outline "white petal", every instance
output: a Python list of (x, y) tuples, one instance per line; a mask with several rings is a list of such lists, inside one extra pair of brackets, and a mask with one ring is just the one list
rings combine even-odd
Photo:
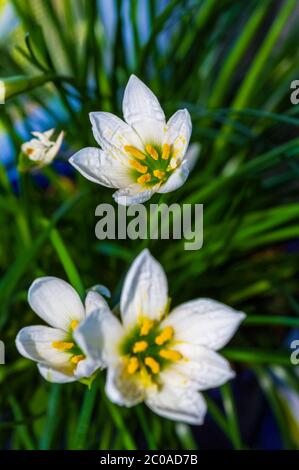
[(40, 142), (47, 143), (49, 142), (49, 140), (54, 133), (55, 129), (53, 128), (43, 132), (35, 131), (31, 132), (32, 135), (40, 140)]
[(131, 75), (125, 90), (123, 101), (123, 114), (127, 123), (134, 128), (144, 143), (161, 144), (165, 125), (165, 116), (157, 98), (145, 84), (134, 75)]
[(199, 425), (203, 423), (207, 407), (204, 399), (201, 394), (190, 388), (178, 388), (165, 385), (160, 392), (150, 395), (145, 401), (152, 411), (159, 415), (173, 420), (195, 425)]
[(98, 293), (94, 291), (89, 291), (86, 297), (85, 302), (85, 307), (86, 315), (88, 315), (102, 308), (109, 308), (107, 303), (103, 296)]
[(93, 135), (100, 146), (104, 149), (115, 152), (118, 148), (123, 153), (125, 145), (132, 145), (142, 150), (143, 145), (137, 133), (126, 123), (112, 113), (104, 112), (93, 112), (89, 114), (92, 125)]
[(109, 154), (99, 149), (91, 147), (88, 147), (81, 150), (71, 157), (69, 161), (84, 177), (93, 182), (107, 187), (118, 188), (123, 188), (130, 185), (134, 180), (131, 175), (129, 167), (121, 163), (121, 161), (111, 154)]
[(218, 387), (234, 377), (235, 375), (230, 366), (229, 362), (217, 353), (202, 346), (187, 344), (186, 342), (175, 346), (176, 350), (182, 353), (184, 359), (174, 363), (171, 367), (161, 374), (165, 383), (181, 387), (188, 386), (200, 391), (206, 390), (206, 389)]
[(139, 204), (145, 202), (150, 199), (157, 190), (159, 186), (155, 186), (149, 189), (144, 189), (144, 187), (138, 184), (131, 184), (125, 188), (117, 191), (112, 195), (114, 199), (118, 204), (127, 206)]
[(73, 382), (77, 380), (74, 376), (70, 370), (68, 374), (63, 368), (62, 370), (56, 369), (43, 364), (38, 364), (37, 366), (39, 371), (43, 378), (50, 382), (55, 383), (68, 383)]
[(168, 300), (168, 289), (166, 276), (162, 267), (151, 255), (149, 251), (146, 249), (140, 253), (131, 266), (125, 278), (123, 289), (121, 294), (120, 307), (122, 319), (125, 325), (135, 325), (137, 321), (143, 317), (159, 320), (163, 317)]
[(168, 193), (177, 189), (183, 185), (187, 179), (189, 174), (189, 167), (186, 161), (184, 160), (180, 165), (171, 175), (166, 182), (166, 183), (161, 186), (160, 187), (157, 192), (160, 193)]
[(88, 357), (85, 359), (80, 361), (77, 366), (74, 372), (74, 375), (77, 379), (86, 378), (90, 377), (95, 371), (101, 367), (102, 367), (102, 364)]
[(64, 331), (49, 327), (36, 325), (38, 326), (32, 326), (26, 327), (20, 330), (16, 338), (16, 346), (20, 354), (34, 361), (60, 365), (65, 363), (70, 359), (70, 355), (57, 349), (53, 348), (52, 343), (55, 341), (66, 341), (66, 335)]
[(164, 143), (172, 144), (172, 149), (175, 155), (169, 164), (182, 161), (188, 147), (191, 134), (192, 130), (192, 125), (190, 116), (189, 112), (185, 109), (182, 110), (179, 110), (171, 117), (167, 123), (167, 128), (166, 132), (164, 136)]
[(191, 172), (195, 166), (199, 156), (200, 155), (201, 147), (199, 143), (194, 143), (190, 145), (187, 151), (183, 160), (184, 163), (185, 161), (188, 167), (190, 173)]
[(232, 338), (240, 324), (246, 315), (242, 312), (238, 312), (228, 306), (210, 299), (197, 299), (183, 304), (175, 308), (166, 319), (162, 322), (161, 326), (172, 325), (175, 330), (177, 339), (183, 341), (207, 347), (214, 350), (220, 349)]
[(23, 143), (21, 147), (22, 152), (27, 155), (30, 160), (37, 162), (42, 162), (44, 158), (45, 153), (45, 149), (43, 145), (37, 140), (33, 139), (28, 142)]
[(107, 364), (113, 364), (119, 360), (119, 353), (118, 346), (123, 335), (123, 329), (118, 319), (112, 314), (107, 306), (103, 306), (89, 314), (84, 321), (83, 320), (74, 333), (74, 339), (81, 349), (87, 356), (95, 361), (101, 367)]
[(109, 368), (107, 372), (106, 382), (105, 389), (106, 394), (111, 401), (116, 404), (122, 406), (131, 407), (143, 401), (144, 397), (143, 390), (139, 388), (137, 382), (133, 380), (129, 377), (124, 377), (121, 367), (119, 368)]
[(85, 314), (83, 305), (78, 294), (73, 287), (63, 280), (53, 277), (44, 277), (35, 280), (31, 286), (28, 293), (28, 301), (31, 307), (45, 322), (54, 327), (63, 329), (67, 331), (70, 327), (70, 324), (74, 319), (79, 321), (84, 318)]
[(46, 152), (45, 159), (44, 163), (47, 164), (51, 163), (51, 161), (55, 158), (59, 151), (63, 140), (64, 134), (64, 133), (62, 130), (56, 141), (52, 147)]
[(102, 324), (99, 313), (98, 311), (94, 311), (85, 318), (76, 329), (74, 333), (74, 338), (77, 344), (85, 355), (98, 362), (101, 367), (103, 364), (102, 355), (103, 357), (103, 339)]

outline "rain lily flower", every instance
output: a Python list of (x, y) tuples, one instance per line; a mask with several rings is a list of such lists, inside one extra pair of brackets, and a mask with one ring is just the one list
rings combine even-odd
[(166, 122), (164, 113), (157, 98), (147, 86), (135, 76), (131, 75), (125, 90), (123, 101), (123, 113), (125, 122), (113, 114), (106, 112), (91, 112), (90, 117), (94, 136), (101, 149), (90, 147), (82, 149), (70, 158), (70, 162), (83, 176), (92, 181), (107, 187), (120, 188), (112, 195), (118, 204), (129, 205), (145, 202), (155, 193), (168, 193), (180, 187), (186, 180), (190, 170), (187, 150), (192, 128), (189, 112), (185, 109), (179, 110)]
[(172, 419), (192, 424), (202, 424), (206, 411), (206, 402), (199, 392), (213, 387), (217, 387), (234, 377), (234, 373), (225, 359), (216, 352), (231, 339), (245, 315), (211, 299), (196, 299), (176, 307), (169, 313), (169, 304), (167, 280), (161, 265), (151, 256), (148, 250), (144, 250), (134, 261), (126, 277), (120, 300), (120, 320), (110, 311), (108, 305), (103, 303), (99, 314), (92, 313), (82, 325), (80, 334), (88, 336), (90, 330), (98, 331), (98, 346), (94, 348), (94, 354), (108, 366), (106, 392), (111, 401), (117, 404), (129, 407), (144, 401), (156, 414)]
[[(88, 314), (96, 312), (100, 304), (97, 298), (97, 294), (93, 292), (88, 293), (84, 307), (77, 292), (66, 282), (54, 277), (43, 277), (34, 281), (29, 290), (28, 299), (30, 305), (37, 315), (51, 326), (31, 326), (23, 328), (17, 335), (16, 344), (18, 351), (25, 357), (37, 362), (39, 371), (44, 378), (50, 382), (65, 383), (83, 379), (90, 377), (103, 364), (98, 360), (94, 360), (88, 356), (85, 343), (86, 335), (83, 340), (78, 329)], [(92, 330), (87, 337), (91, 351), (94, 339)]]
[[(64, 134), (62, 130), (55, 141), (50, 140), (55, 130), (56, 129), (51, 129), (44, 132), (37, 132), (37, 131), (30, 133), (35, 137), (29, 141), (22, 144), (21, 150), (24, 156), (25, 156), (29, 159), (30, 163), (36, 166), (42, 167), (50, 164), (56, 156), (61, 146)], [(26, 164), (25, 163), (23, 158), (22, 165)]]

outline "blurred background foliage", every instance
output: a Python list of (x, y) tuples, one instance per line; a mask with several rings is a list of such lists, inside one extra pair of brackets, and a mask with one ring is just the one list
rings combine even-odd
[[(294, 0), (163, 0), (0, 0), (0, 76), (6, 87), (6, 103), (0, 106), (0, 337), (6, 344), (6, 366), (0, 366), (0, 440), (2, 449), (36, 449), (231, 448), (299, 448), (299, 385), (296, 369), (290, 362), (290, 341), (298, 336), (299, 316), (299, 223), (298, 184), (299, 166), (298, 107), (290, 104), (290, 82), (299, 78), (299, 4)], [(39, 376), (35, 364), (18, 356), (13, 340), (21, 327), (40, 322), (28, 307), (26, 296), (29, 285), (38, 276), (53, 275), (67, 279), (84, 295), (86, 289), (97, 283), (106, 285), (113, 293), (112, 304), (117, 304), (124, 273), (145, 242), (125, 240), (98, 241), (95, 236), (95, 207), (102, 202), (112, 202), (111, 190), (92, 184), (73, 171), (67, 161), (68, 157), (85, 145), (95, 145), (88, 117), (88, 111), (105, 110), (121, 115), (121, 101), (125, 85), (132, 72), (145, 81), (159, 97), (168, 117), (181, 106), (189, 109), (193, 123), (192, 141), (201, 143), (201, 156), (187, 183), (176, 192), (164, 196), (163, 202), (204, 203), (204, 245), (199, 251), (184, 251), (182, 240), (153, 240), (145, 243), (166, 269), (174, 305), (201, 296), (214, 298), (246, 312), (248, 317), (233, 341), (223, 352), (237, 370), (237, 378), (229, 384), (206, 394), (210, 408), (205, 424), (198, 429), (161, 419), (142, 406), (131, 409), (120, 408), (108, 402), (103, 393), (103, 373), (89, 392), (81, 383), (62, 386), (47, 383)], [(51, 127), (66, 130), (66, 139), (59, 156), (51, 167), (21, 177), (15, 169), (21, 144), (33, 130), (44, 130)]]

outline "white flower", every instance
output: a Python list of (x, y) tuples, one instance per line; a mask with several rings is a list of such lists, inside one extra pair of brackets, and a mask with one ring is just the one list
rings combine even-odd
[[(51, 382), (64, 383), (90, 377), (97, 369), (103, 365), (99, 359), (95, 360), (88, 355), (85, 342), (77, 332), (78, 327), (83, 323), (87, 315), (100, 312), (102, 301), (95, 292), (89, 292), (86, 298), (84, 307), (77, 292), (66, 282), (54, 277), (43, 277), (34, 281), (29, 290), (28, 299), (30, 305), (36, 314), (51, 326), (31, 326), (21, 329), (16, 338), (16, 345), (19, 352), (25, 357), (37, 362), (39, 371), (44, 378)], [(87, 337), (89, 344), (89, 350), (92, 350), (94, 342), (98, 343), (98, 338), (94, 336), (94, 332), (90, 331)]]
[(199, 391), (219, 386), (235, 376), (228, 362), (216, 352), (229, 341), (246, 315), (214, 300), (206, 299), (197, 299), (183, 304), (168, 313), (169, 302), (166, 276), (161, 266), (150, 254), (148, 250), (144, 250), (135, 260), (126, 276), (120, 302), (121, 322), (107, 307), (102, 309), (101, 315), (91, 314), (80, 328), (80, 334), (84, 337), (90, 330), (98, 331), (99, 342), (97, 355), (99, 359), (105, 362), (108, 368), (106, 386), (106, 392), (110, 400), (120, 405), (131, 406), (143, 401), (157, 414), (172, 419), (192, 424), (202, 424), (206, 411), (206, 403)]
[(50, 164), (53, 160), (57, 154), (61, 146), (64, 134), (62, 130), (55, 141), (50, 140), (55, 130), (51, 129), (44, 132), (37, 132), (37, 131), (30, 133), (35, 137), (29, 141), (22, 144), (21, 150), (31, 161), (40, 166), (44, 166)]
[(164, 113), (156, 97), (147, 86), (132, 74), (125, 89), (123, 101), (123, 113), (125, 122), (113, 114), (106, 112), (97, 112), (89, 113), (94, 136), (101, 149), (91, 147), (82, 149), (68, 160), (83, 176), (92, 181), (107, 187), (119, 188), (112, 197), (120, 204), (127, 205), (141, 203), (147, 201), (155, 192), (164, 193), (170, 192), (180, 187), (186, 180), (190, 171), (187, 150), (192, 128), (190, 116), (186, 109), (178, 110), (166, 123)]

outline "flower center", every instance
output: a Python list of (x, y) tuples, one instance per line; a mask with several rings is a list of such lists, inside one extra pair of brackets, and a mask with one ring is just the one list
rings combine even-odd
[(71, 331), (69, 336), (71, 336), (65, 341), (56, 341), (52, 342), (52, 347), (55, 349), (62, 351), (67, 352), (71, 354), (70, 358), (70, 362), (75, 365), (77, 365), (80, 361), (85, 359), (85, 356), (80, 349), (73, 340), (72, 336), (72, 332), (76, 329), (80, 321), (76, 320), (72, 320), (70, 324), (70, 329)]
[(30, 147), (28, 147), (25, 152), (28, 156), (32, 155), (34, 153), (34, 149)]
[(125, 339), (121, 345), (121, 352), (125, 357), (127, 373), (132, 376), (138, 373), (141, 377), (148, 376), (153, 380), (160, 372), (163, 368), (172, 362), (181, 360), (183, 357), (181, 353), (171, 348), (174, 344), (174, 329), (170, 326), (161, 329), (158, 323), (145, 318)]
[(175, 167), (171, 164), (172, 150), (171, 145), (164, 143), (162, 147), (149, 144), (146, 145), (144, 150), (142, 151), (131, 145), (125, 145), (124, 148), (125, 152), (130, 156), (129, 163), (133, 169), (138, 184), (151, 186), (156, 184), (165, 182), (168, 178)]

